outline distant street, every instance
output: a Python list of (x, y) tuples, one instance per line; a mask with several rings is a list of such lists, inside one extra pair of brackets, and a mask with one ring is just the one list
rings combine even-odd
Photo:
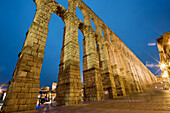
[(158, 82), (160, 83), (156, 83), (151, 89), (146, 92), (135, 94), (125, 97), (120, 97), (116, 99), (112, 100), (106, 100), (98, 102), (94, 102), (84, 103), (83, 104), (69, 107), (63, 106), (54, 106), (44, 105), (43, 107), (39, 108), (36, 109), (39, 110), (39, 113), (170, 113), (170, 90), (164, 90), (165, 84)]

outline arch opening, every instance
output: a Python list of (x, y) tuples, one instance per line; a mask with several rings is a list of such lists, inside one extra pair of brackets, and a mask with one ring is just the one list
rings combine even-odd
[(111, 37), (110, 38), (111, 43), (113, 41)]
[[(43, 87), (51, 85), (52, 82), (57, 81), (58, 83), (58, 76), (59, 70), (60, 58), (61, 50), (63, 42), (63, 29), (65, 26), (64, 22), (62, 21), (60, 17), (58, 17), (55, 13), (54, 15), (52, 12), (51, 17), (49, 24), (49, 30), (48, 34), (47, 39), (45, 50), (44, 58), (41, 70), (40, 79), (40, 87)], [(48, 70), (45, 69), (49, 68), (48, 69)]]
[(103, 28), (102, 30), (102, 34), (105, 39), (105, 34)]
[(83, 51), (83, 41), (84, 37), (81, 31), (79, 29), (78, 32), (78, 37), (79, 51), (80, 61), (79, 65), (80, 67), (81, 81), (83, 84), (83, 54), (84, 56)]
[(77, 18), (83, 22), (84, 22), (84, 18), (83, 20), (84, 16), (81, 10), (77, 7), (76, 8), (76, 14)]
[(91, 20), (91, 26), (93, 29), (94, 32), (95, 30), (95, 25), (92, 19)]

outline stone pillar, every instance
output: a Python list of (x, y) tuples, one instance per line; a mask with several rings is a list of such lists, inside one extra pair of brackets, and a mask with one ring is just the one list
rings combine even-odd
[(120, 52), (121, 50), (120, 55), (121, 56), (123, 63), (123, 69), (124, 67), (123, 72), (123, 77), (124, 85), (126, 92), (127, 96), (128, 95), (132, 93), (131, 88), (131, 80), (132, 82), (131, 73), (130, 75), (131, 70), (128, 66), (128, 63), (126, 57), (126, 51), (124, 47), (125, 46), (121, 44), (121, 47)]
[[(135, 70), (135, 76), (136, 76), (136, 80), (138, 85), (138, 92), (142, 92), (143, 91), (143, 88), (141, 83), (142, 82), (141, 77), (140, 77), (141, 75), (139, 75), (139, 71), (138, 68), (137, 68), (138, 66), (136, 64), (138, 63), (134, 60), (135, 61), (135, 67), (134, 67), (134, 70)], [(135, 59), (135, 58), (134, 58)]]
[(7, 89), (7, 95), (5, 99), (3, 108), (3, 112), (23, 112), (27, 110), (35, 110), (39, 91), (39, 79), (42, 65), (45, 51), (44, 50), (46, 43), (47, 36), (48, 32), (48, 26), (51, 15), (50, 11), (46, 6), (40, 5), (39, 5), (36, 12), (32, 25), (30, 27), (25, 40), (22, 50), (19, 55), (19, 58), (14, 71), (12, 80), (11, 80), (8, 88)]
[(147, 81), (145, 75), (145, 71), (142, 71), (142, 69), (141, 62), (139, 61), (137, 61), (138, 67), (137, 65), (137, 69), (139, 76), (140, 83), (142, 90), (143, 92), (146, 88)]
[(81, 87), (82, 89), (80, 73), (79, 60), (80, 62), (79, 55), (78, 34), (78, 24), (76, 23), (75, 14), (76, 5), (74, 0), (70, 0), (68, 8), (70, 13), (66, 19), (64, 21), (66, 26), (65, 29), (63, 45), (61, 53), (60, 68), (59, 67), (58, 84), (56, 96), (56, 104), (59, 105), (71, 105), (80, 104), (81, 102)]
[(102, 81), (101, 74), (99, 66), (99, 56), (97, 52), (97, 49), (96, 38), (94, 34), (94, 32), (91, 26), (90, 17), (89, 19), (88, 15), (85, 15), (84, 20), (85, 21), (85, 25), (82, 29), (81, 31), (82, 31), (84, 36), (83, 45), (84, 54), (83, 59), (83, 74), (84, 92), (84, 100), (87, 101), (96, 101), (103, 100), (104, 98), (103, 90), (103, 86)]
[(147, 84), (148, 88), (153, 82), (152, 76), (155, 77), (153, 76), (155, 75), (151, 75), (149, 70), (147, 69), (149, 68), (143, 67), (144, 73), (145, 71), (145, 76), (147, 76), (147, 78), (146, 78), (148, 83)]
[(113, 69), (114, 72), (116, 72), (115, 76), (115, 80), (117, 93), (118, 96), (122, 96), (124, 95), (125, 97), (126, 93), (126, 92), (124, 84), (124, 73), (125, 75), (124, 71), (124, 67), (123, 69), (124, 64), (122, 60), (121, 52), (121, 48), (120, 47), (122, 46), (119, 46), (121, 43), (119, 38), (111, 32), (110, 35), (111, 40), (112, 38), (112, 43), (109, 39), (109, 41), (111, 44), (112, 49), (115, 61), (115, 65)]
[(114, 84), (115, 85), (111, 84), (114, 85), (112, 87), (114, 88), (113, 92), (114, 90), (113, 94), (114, 92), (114, 97), (118, 96), (123, 95), (122, 90), (119, 89), (121, 88), (120, 85), (121, 87), (120, 78), (118, 74), (119, 73), (117, 69), (117, 63), (116, 62), (117, 58), (116, 60), (116, 55), (114, 54), (115, 48), (112, 47), (110, 43), (109, 44), (107, 47), (107, 50), (106, 50), (108, 53), (110, 63), (111, 67), (111, 73), (113, 74), (113, 78), (110, 78)]
[(134, 57), (133, 59), (132, 55), (130, 55), (130, 60), (129, 58), (130, 62), (129, 61), (130, 65), (130, 68), (131, 66), (133, 80), (135, 88), (135, 92), (138, 91), (136, 92), (140, 92), (139, 86), (137, 78), (137, 76), (135, 68)]
[[(125, 72), (124, 74), (124, 70), (123, 66), (124, 68), (124, 63), (122, 59), (121, 54), (118, 47), (118, 44), (116, 48), (115, 46), (115, 50), (114, 53), (115, 51), (116, 61), (117, 67), (118, 73), (117, 73), (119, 78), (120, 86), (119, 85), (119, 90), (122, 90), (118, 92), (120, 92), (121, 93), (122, 91), (122, 95), (120, 94), (119, 93), (120, 96), (126, 96), (126, 92), (125, 87), (124, 80), (123, 80)], [(121, 42), (116, 42), (119, 43)]]
[(134, 61), (133, 59), (135, 66), (134, 65), (135, 69), (136, 75), (138, 82), (138, 84), (140, 92), (141, 92), (145, 89), (144, 88), (143, 86), (144, 82), (142, 82), (142, 76), (141, 78), (142, 74), (140, 72), (140, 67), (139, 69), (140, 63), (139, 65), (138, 59), (134, 54), (133, 57)]
[[(105, 43), (102, 37), (102, 33), (101, 29), (97, 24), (96, 26), (96, 32), (100, 34), (99, 35), (97, 38), (98, 49), (100, 56), (100, 65), (102, 76), (104, 91), (107, 92), (108, 92), (109, 96), (110, 99), (115, 98), (116, 98), (117, 94), (115, 84), (114, 78), (114, 74), (111, 67), (111, 64), (109, 56), (110, 53), (109, 52), (107, 49), (106, 42)], [(104, 38), (108, 38), (109, 36), (107, 33), (106, 35), (107, 31), (105, 34), (106, 37)], [(111, 57), (113, 57), (112, 55)]]
[(98, 25), (97, 26), (98, 21), (95, 21), (96, 25), (95, 23), (95, 31), (99, 37), (100, 39), (101, 40), (103, 36), (101, 27)]
[(130, 85), (132, 94), (133, 93), (137, 92), (136, 91), (136, 87), (135, 80), (133, 74), (134, 76), (133, 71), (131, 66), (132, 62), (131, 59), (131, 55), (130, 54), (132, 53), (128, 52), (131, 50), (127, 49), (126, 50), (126, 58), (128, 70), (127, 74), (128, 72), (128, 76), (130, 83), (129, 81)]
[(110, 42), (110, 37), (108, 28), (105, 26), (103, 30), (104, 30), (104, 37), (105, 41)]
[[(154, 75), (153, 76), (153, 72), (152, 74), (151, 72), (148, 68), (147, 71), (148, 69), (148, 74), (150, 75), (152, 82), (151, 83), (152, 85), (155, 81), (156, 83), (156, 79)], [(168, 71), (168, 73), (169, 73), (169, 72)]]
[[(144, 67), (148, 75), (148, 78), (150, 82), (149, 83), (150, 85), (154, 83), (155, 82), (156, 82), (155, 76), (154, 76), (152, 72), (151, 74), (151, 71), (146, 67)], [(144, 63), (143, 65), (145, 66)]]

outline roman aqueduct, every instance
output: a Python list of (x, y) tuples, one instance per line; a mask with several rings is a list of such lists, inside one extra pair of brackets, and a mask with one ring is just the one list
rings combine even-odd
[[(14, 72), (13, 77), (8, 88), (6, 99), (5, 98), (3, 109), (4, 112), (18, 112), (22, 111), (35, 110), (36, 106), (39, 89), (39, 79), (44, 56), (46, 43), (48, 32), (48, 27), (52, 12), (62, 18), (65, 24), (63, 42), (61, 53), (60, 63), (59, 68), (58, 83), (56, 101), (58, 105), (71, 105), (80, 104), (82, 101), (81, 92), (82, 86), (80, 73), (79, 60), (80, 62), (79, 54), (78, 33), (78, 29), (81, 31), (84, 37), (83, 44), (83, 72), (84, 94), (84, 101), (99, 101), (104, 99), (104, 92), (107, 92), (110, 100), (119, 96), (123, 96), (128, 95), (135, 92), (141, 92), (145, 90), (149, 85), (153, 84), (156, 80), (154, 76), (147, 68), (134, 54), (119, 38), (82, 0), (69, 0), (68, 10), (54, 0), (34, 0), (37, 7), (36, 13), (32, 24), (29, 29), (22, 49)], [(76, 6), (80, 9), (83, 14), (84, 18), (84, 22), (78, 19), (76, 15)], [(95, 25), (95, 32), (91, 25), (91, 19)], [(105, 32), (103, 37), (102, 29)]]

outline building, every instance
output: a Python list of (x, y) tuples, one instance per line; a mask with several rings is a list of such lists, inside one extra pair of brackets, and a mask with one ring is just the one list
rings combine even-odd
[(57, 82), (53, 82), (52, 85), (52, 91), (56, 90), (57, 84)]
[(56, 94), (56, 92), (57, 82), (53, 82), (52, 85), (52, 89), (49, 88), (51, 87), (46, 86), (48, 87), (42, 87), (39, 91), (38, 99), (37, 104), (38, 105), (45, 104), (43, 103), (48, 104), (53, 104), (55, 100)]
[(169, 80), (170, 80), (170, 31), (168, 32), (167, 32), (161, 36), (156, 40), (157, 42), (159, 53), (160, 59), (160, 63), (159, 65), (161, 69), (162, 73), (161, 77), (165, 78)]
[[(2, 89), (2, 88), (4, 85), (1, 85), (0, 90), (0, 113), (3, 105), (3, 101), (4, 102), (6, 95), (7, 89), (5, 88)], [(7, 85), (5, 85), (5, 86), (6, 86)]]

